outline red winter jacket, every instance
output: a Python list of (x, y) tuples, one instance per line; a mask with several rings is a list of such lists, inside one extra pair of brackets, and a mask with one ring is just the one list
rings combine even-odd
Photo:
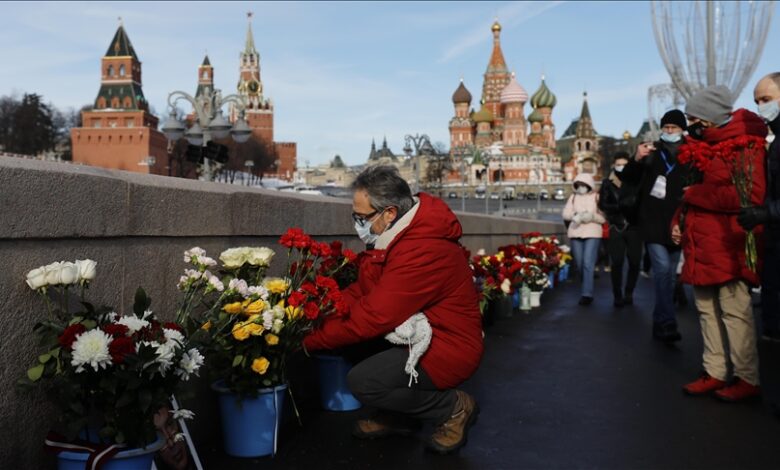
[[(755, 285), (759, 280), (758, 275), (746, 268), (745, 253), (746, 233), (737, 222), (736, 217), (740, 209), (740, 201), (728, 167), (722, 160), (714, 158), (704, 173), (702, 183), (690, 186), (684, 193), (683, 200), (687, 205), (681, 244), (683, 248), (685, 261), (682, 272), (682, 282), (701, 286), (722, 284), (739, 278)], [(712, 145), (744, 135), (767, 137), (767, 126), (756, 114), (744, 109), (733, 112), (732, 120), (724, 127), (704, 130), (704, 142)], [(763, 146), (754, 153), (751, 203), (755, 205), (763, 204), (765, 192), (765, 151)], [(754, 229), (757, 242), (761, 240), (760, 233), (764, 227), (760, 226)], [(672, 221), (673, 225), (678, 223), (678, 216)], [(761, 254), (759, 250), (758, 258), (760, 266)]]
[(345, 291), (350, 307), (349, 316), (327, 318), (321, 328), (310, 333), (303, 342), (307, 350), (332, 349), (384, 335), (390, 332), (417, 312), (425, 312), (434, 333), (429, 347), (421, 360), (422, 366), (439, 389), (454, 388), (472, 375), (478, 367), (483, 351), (481, 315), (468, 261), (458, 241), (462, 234), (462, 228), (455, 215), (442, 200), (420, 192), (418, 204), (390, 229), (395, 235), (386, 248), (366, 251), (361, 262), (358, 281)]

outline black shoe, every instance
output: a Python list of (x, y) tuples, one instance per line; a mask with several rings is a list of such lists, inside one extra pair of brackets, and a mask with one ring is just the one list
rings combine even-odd
[(623, 298), (624, 305), (633, 305), (633, 298), (632, 294), (626, 294)]
[(623, 298), (615, 298), (614, 303), (615, 304), (613, 304), (615, 308), (620, 308), (624, 307), (625, 303), (625, 302)]
[(657, 339), (666, 343), (671, 343), (676, 342), (681, 340), (681, 336), (678, 331), (676, 323), (670, 323), (663, 325), (659, 325), (656, 331), (656, 325), (654, 325), (653, 336)]
[(592, 297), (584, 296), (582, 296), (578, 303), (579, 305), (584, 306), (590, 305), (592, 303), (593, 299)]

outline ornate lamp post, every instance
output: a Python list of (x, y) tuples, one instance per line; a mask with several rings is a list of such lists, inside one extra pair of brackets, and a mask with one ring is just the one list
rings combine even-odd
[(466, 146), (461, 146), (456, 148), (453, 153), (460, 158), (460, 171), (462, 183), (461, 190), (461, 211), (466, 212), (466, 187), (468, 182), (467, 173), (467, 167), (469, 168), (475, 158), (476, 150), (471, 144)]
[(430, 142), (429, 137), (425, 134), (415, 134), (414, 136), (410, 135), (405, 135), (405, 146), (403, 150), (407, 157), (407, 158), (411, 158), (413, 149), (411, 145), (414, 144), (415, 159), (414, 163), (415, 179), (415, 187), (413, 193), (415, 194), (419, 192), (421, 188), (420, 179), (420, 171), (421, 155), (431, 155), (434, 153), (434, 149)]
[[(229, 134), (236, 143), (244, 143), (251, 137), (251, 131), (244, 117), (245, 109), (245, 103), (241, 96), (234, 94), (223, 97), (220, 90), (216, 89), (212, 91), (208, 90), (200, 96), (196, 98), (182, 91), (173, 91), (168, 96), (168, 102), (170, 113), (161, 130), (170, 141), (176, 141), (184, 136), (191, 145), (205, 147), (212, 140), (226, 138)], [(182, 99), (188, 101), (194, 109), (196, 119), (188, 130), (184, 123), (176, 118), (176, 103)], [(239, 111), (239, 118), (232, 126), (223, 115), (222, 107), (229, 103), (234, 103)], [(208, 158), (204, 158), (203, 176), (209, 182), (213, 177), (210, 162)]]
[(251, 176), (250, 177), (250, 184), (248, 185), (251, 185), (253, 177), (252, 170), (255, 164), (253, 160), (247, 160), (245, 161), (246, 173)]

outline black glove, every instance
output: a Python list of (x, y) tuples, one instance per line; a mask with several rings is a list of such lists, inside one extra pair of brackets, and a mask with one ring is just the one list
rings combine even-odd
[(762, 206), (750, 206), (752, 207), (742, 208), (737, 218), (738, 223), (748, 232), (758, 225), (765, 224), (769, 219), (769, 213), (766, 207)]

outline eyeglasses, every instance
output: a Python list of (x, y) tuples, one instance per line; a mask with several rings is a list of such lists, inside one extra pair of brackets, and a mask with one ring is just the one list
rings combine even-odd
[(359, 226), (363, 227), (367, 221), (371, 219), (377, 215), (381, 211), (377, 210), (369, 214), (362, 215), (352, 211), (352, 218)]

